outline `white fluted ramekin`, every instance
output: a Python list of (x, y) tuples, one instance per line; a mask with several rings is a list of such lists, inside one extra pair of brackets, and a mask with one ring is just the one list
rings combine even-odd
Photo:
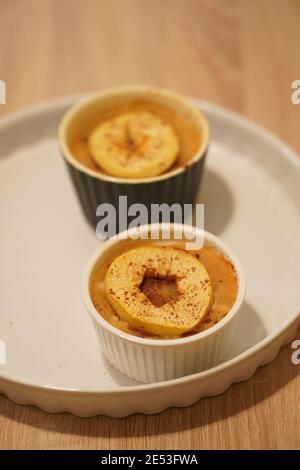
[[(141, 235), (152, 229), (154, 224), (130, 229), (114, 237), (102, 245), (94, 254), (86, 266), (83, 277), (82, 288), (83, 298), (96, 330), (103, 354), (112, 365), (122, 373), (135, 380), (146, 383), (168, 380), (187, 375), (215, 366), (225, 358), (234, 333), (234, 325), (245, 296), (246, 284), (243, 269), (240, 262), (234, 252), (217, 237), (209, 232), (204, 231), (204, 244), (213, 246), (227, 259), (231, 262), (236, 272), (238, 283), (238, 289), (236, 301), (226, 316), (218, 323), (212, 327), (200, 333), (176, 339), (154, 339), (138, 337), (124, 332), (111, 325), (97, 311), (93, 304), (90, 294), (90, 279), (95, 267), (108, 253), (113, 251), (116, 244), (129, 242), (137, 232)], [(182, 232), (182, 224), (164, 224), (157, 225), (159, 230), (164, 229), (171, 225), (172, 229), (172, 238)], [(185, 225), (184, 232), (190, 236), (200, 229)]]

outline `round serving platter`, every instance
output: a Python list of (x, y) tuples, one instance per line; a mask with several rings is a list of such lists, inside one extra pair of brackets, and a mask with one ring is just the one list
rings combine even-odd
[(93, 416), (99, 414), (119, 417), (137, 413), (156, 413), (172, 406), (188, 406), (204, 396), (220, 394), (233, 383), (248, 379), (258, 367), (274, 359), (281, 346), (292, 340), (300, 323), (300, 243), (300, 162), (296, 154), (282, 141), (236, 114), (204, 102), (193, 100), (208, 116), (212, 129), (212, 139), (198, 202), (205, 203), (205, 228), (219, 236), (237, 252), (245, 268), (248, 287), (246, 301), (240, 316), (235, 338), (228, 354), (219, 366), (199, 373), (162, 383), (140, 384), (126, 378), (113, 369), (100, 354), (94, 329), (82, 303), (80, 291), (82, 269), (91, 254), (101, 242), (84, 219), (58, 149), (56, 134), (59, 120), (76, 98), (67, 98), (23, 111), (2, 119), (0, 123), (0, 313), (0, 362), (4, 362), (4, 343), (7, 363), (0, 364), (0, 391), (18, 404), (33, 404), (49, 412), (69, 412), (79, 416)]

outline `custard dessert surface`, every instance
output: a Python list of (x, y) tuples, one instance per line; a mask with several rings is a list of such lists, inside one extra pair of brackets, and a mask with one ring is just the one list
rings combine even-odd
[(160, 243), (153, 241), (131, 241), (115, 247), (103, 262), (96, 264), (90, 280), (90, 292), (92, 301), (99, 314), (113, 326), (125, 332), (139, 337), (163, 339), (177, 338), (198, 333), (218, 323), (231, 309), (236, 299), (238, 286), (236, 273), (231, 263), (213, 247), (205, 246), (200, 250), (187, 251), (183, 249), (183, 242)]
[(88, 168), (95, 171), (108, 175), (121, 178), (144, 178), (157, 176), (179, 167), (185, 166), (195, 155), (200, 145), (201, 137), (200, 132), (187, 116), (183, 116), (168, 108), (157, 103), (140, 99), (136, 99), (129, 104), (111, 107), (102, 112), (97, 118), (85, 119), (80, 130), (71, 138), (69, 143), (71, 152), (75, 159)]

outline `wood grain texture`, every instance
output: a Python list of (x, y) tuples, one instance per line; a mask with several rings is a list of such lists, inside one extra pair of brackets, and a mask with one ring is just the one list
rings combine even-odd
[[(0, 0), (0, 78), (7, 82), (7, 104), (0, 107), (0, 115), (39, 101), (59, 96), (94, 90), (113, 85), (131, 83), (146, 83), (163, 86), (213, 102), (240, 112), (281, 136), (295, 149), (300, 152), (299, 126), (300, 107), (291, 103), (291, 82), (300, 78), (300, 0), (294, 0), (121, 0)], [(285, 347), (275, 362), (259, 370), (251, 380), (233, 386), (221, 396), (202, 400), (188, 409), (172, 409), (155, 416), (138, 415), (119, 420), (106, 418), (80, 419), (66, 415), (49, 415), (31, 407), (16, 406), (3, 397), (0, 398), (0, 449), (38, 448), (145, 449), (286, 448), (300, 448), (299, 401), (300, 367), (291, 364), (291, 347)]]

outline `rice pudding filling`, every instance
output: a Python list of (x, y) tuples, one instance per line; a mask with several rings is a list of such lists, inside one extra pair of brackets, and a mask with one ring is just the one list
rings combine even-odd
[(170, 276), (163, 278), (153, 276), (149, 276), (147, 272), (140, 286), (140, 290), (145, 294), (152, 304), (158, 307), (163, 305), (168, 302), (176, 300), (180, 294), (177, 288), (177, 283), (176, 278)]

